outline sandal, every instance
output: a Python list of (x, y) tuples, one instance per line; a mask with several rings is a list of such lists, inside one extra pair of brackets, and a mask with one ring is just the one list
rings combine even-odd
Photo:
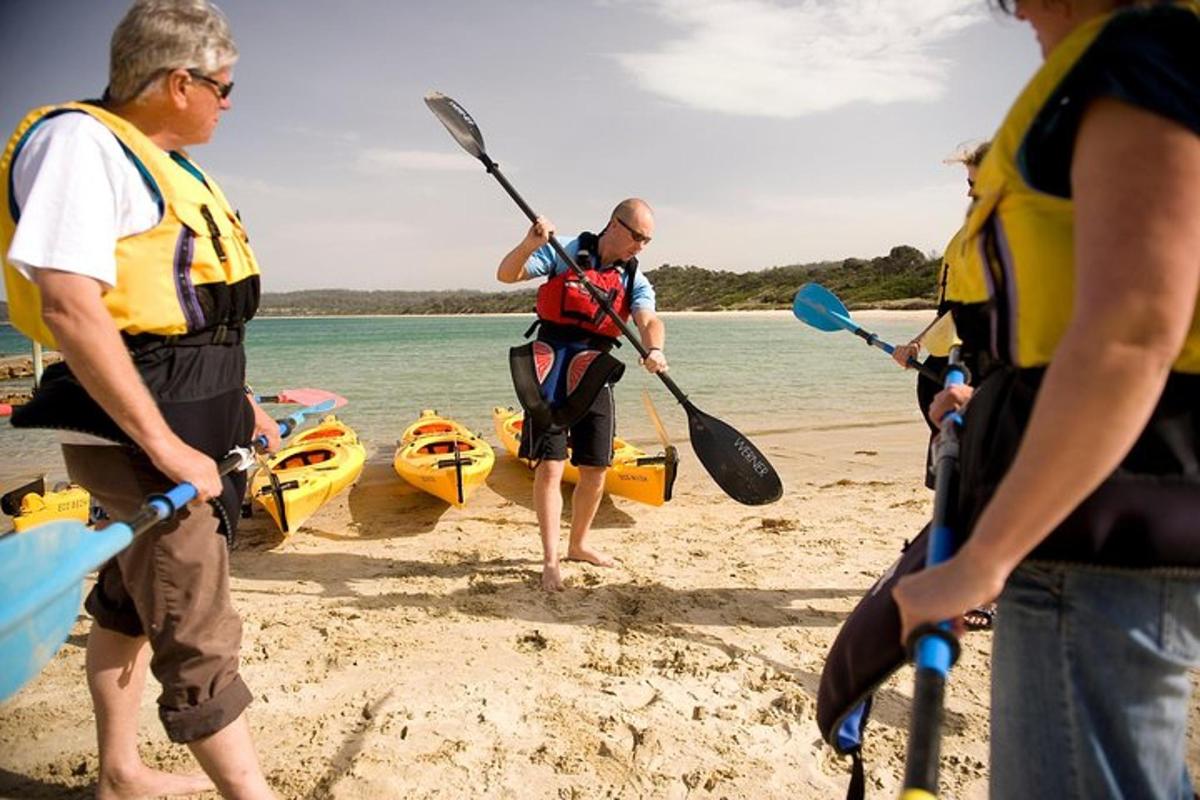
[(965, 626), (968, 631), (986, 631), (992, 629), (996, 610), (995, 604), (987, 605), (974, 608), (966, 612), (963, 616)]

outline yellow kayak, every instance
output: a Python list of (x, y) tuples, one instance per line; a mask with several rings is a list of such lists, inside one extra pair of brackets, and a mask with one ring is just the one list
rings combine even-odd
[(423, 410), (417, 421), (406, 428), (399, 442), (393, 463), (396, 473), (410, 484), (460, 508), (475, 489), (484, 483), (494, 464), (494, 452), (490, 445), (461, 424), (439, 415), (434, 410)]
[(12, 516), (14, 529), (20, 532), (50, 521), (67, 519), (86, 524), (90, 522), (90, 492), (76, 484), (63, 484), (50, 491), (46, 490), (44, 477), (40, 477), (0, 497), (0, 506), (4, 512)]
[(320, 508), (359, 477), (365, 462), (365, 450), (354, 431), (330, 414), (313, 428), (298, 434), (291, 443), (269, 459), (267, 469), (259, 469), (251, 482), (251, 495), (274, 520), (282, 532), (289, 533), (298, 529)]
[[(607, 493), (658, 507), (671, 499), (677, 469), (678, 457), (674, 447), (668, 447), (666, 454), (651, 456), (619, 437), (614, 437), (613, 446), (614, 458), (605, 478), (605, 489)], [(510, 454), (517, 456), (523, 421), (523, 412), (504, 407), (493, 407), (493, 419), (497, 435)], [(575, 484), (579, 476), (578, 470), (568, 459), (564, 468), (564, 479)], [(530, 460), (522, 459), (530, 467)]]

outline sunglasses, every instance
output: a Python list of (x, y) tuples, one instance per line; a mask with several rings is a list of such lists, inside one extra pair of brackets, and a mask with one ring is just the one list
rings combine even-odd
[(223, 83), (194, 69), (188, 69), (187, 72), (192, 78), (202, 81), (212, 86), (216, 91), (217, 95), (220, 100), (226, 100), (231, 93), (234, 87), (234, 82)]
[(651, 241), (651, 237), (647, 236), (636, 230), (618, 216), (613, 218), (629, 233), (631, 237), (636, 243), (645, 245)]

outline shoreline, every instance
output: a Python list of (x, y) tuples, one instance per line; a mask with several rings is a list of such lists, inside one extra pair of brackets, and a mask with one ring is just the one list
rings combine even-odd
[[(322, 319), (433, 318), (496, 317), (501, 318), (533, 316), (533, 311), (525, 312), (432, 313), (363, 314), (257, 314), (253, 321), (280, 319), (285, 320)], [(778, 316), (784, 317), (793, 315), (790, 309), (728, 309), (724, 310), (678, 310), (657, 312), (660, 317), (711, 317), (731, 315), (739, 315), (773, 317)], [(932, 305), (928, 308), (893, 308), (878, 306), (849, 309), (853, 315), (870, 315), (874, 318), (910, 319), (916, 316), (933, 314), (937, 310)], [(0, 326), (10, 328), (17, 335), (21, 335), (12, 328), (11, 322), (2, 319)], [(19, 354), (0, 354), (0, 359), (20, 357)]]

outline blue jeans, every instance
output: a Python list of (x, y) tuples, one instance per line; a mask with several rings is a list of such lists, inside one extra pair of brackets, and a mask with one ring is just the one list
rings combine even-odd
[(1027, 564), (1013, 572), (999, 601), (993, 649), (990, 794), (995, 798), (1193, 800), (1193, 790), (1185, 763), (1186, 732), (1192, 688), (1188, 669), (1200, 665), (1200, 576), (1179, 577), (1061, 565)]

